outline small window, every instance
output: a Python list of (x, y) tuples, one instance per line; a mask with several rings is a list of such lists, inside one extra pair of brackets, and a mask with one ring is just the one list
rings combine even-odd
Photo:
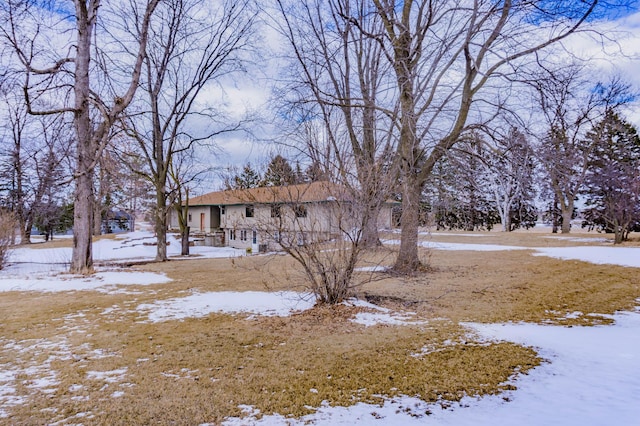
[(236, 231), (234, 230), (230, 230), (229, 233), (229, 239), (232, 240), (236, 240)]
[(225, 206), (220, 206), (220, 211), (221, 215), (224, 215), (225, 213)]
[(307, 210), (306, 206), (302, 205), (298, 205), (294, 207), (295, 216), (299, 218), (303, 218), (307, 217)]
[(281, 216), (281, 205), (279, 204), (275, 204), (271, 206), (271, 217), (274, 218), (280, 218)]
[(257, 232), (258, 231), (254, 230), (252, 232), (252, 242), (253, 244), (257, 244)]
[(190, 212), (188, 215), (188, 222), (191, 222), (192, 220), (192, 215)]
[(246, 210), (245, 215), (246, 218), (250, 218), (254, 217), (254, 206), (252, 205), (248, 205), (250, 206), (246, 206)]
[(246, 241), (247, 235), (246, 230), (241, 230), (241, 233), (240, 238), (242, 241)]

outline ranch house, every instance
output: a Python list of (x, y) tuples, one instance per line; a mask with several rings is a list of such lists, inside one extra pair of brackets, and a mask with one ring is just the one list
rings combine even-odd
[[(341, 229), (348, 229), (349, 223), (355, 216), (350, 209), (350, 203), (343, 187), (327, 182), (321, 182), (275, 187), (268, 187), (212, 192), (190, 199), (188, 209), (188, 225), (192, 234), (199, 239), (200, 244), (250, 249), (255, 252), (275, 249), (283, 239), (301, 244), (307, 241), (327, 240), (339, 234)], [(383, 229), (390, 229), (392, 225), (392, 207), (398, 203), (386, 202), (379, 215), (378, 226)], [(170, 227), (174, 229), (178, 228), (176, 212), (172, 212), (170, 218)]]

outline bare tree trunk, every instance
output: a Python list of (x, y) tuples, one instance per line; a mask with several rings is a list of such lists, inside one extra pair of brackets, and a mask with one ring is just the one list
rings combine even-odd
[(368, 206), (368, 211), (364, 212), (366, 218), (363, 222), (363, 227), (361, 241), (361, 246), (366, 249), (382, 246), (379, 236), (378, 227), (378, 221), (380, 210), (380, 208), (377, 204)]
[(554, 198), (552, 208), (552, 233), (557, 233), (558, 231), (558, 217), (557, 213), (558, 205), (558, 199), (557, 195), (554, 194)]
[(622, 232), (616, 230), (614, 240), (614, 244), (621, 244), (623, 241), (622, 234), (623, 236)]
[(20, 235), (20, 244), (31, 244), (30, 237), (31, 239), (31, 233), (32, 221), (25, 221), (23, 217), (17, 216), (19, 217)]
[(76, 178), (76, 183), (74, 199), (73, 248), (70, 269), (71, 273), (84, 274), (89, 274), (93, 272), (92, 243), (93, 217), (93, 183), (91, 173), (85, 173)]
[[(422, 266), (418, 254), (419, 206), (422, 186), (411, 181), (407, 182), (403, 182), (401, 225), (401, 240), (400, 249), (394, 267), (395, 270), (401, 273), (410, 273), (418, 270)], [(404, 176), (408, 179), (412, 178), (409, 174)]]
[(164, 185), (156, 186), (156, 196), (155, 219), (155, 230), (157, 242), (157, 248), (156, 261), (161, 261), (163, 262), (167, 260), (167, 244), (166, 237), (167, 233), (166, 212), (166, 194)]
[(614, 244), (620, 244), (624, 241), (624, 236), (623, 227), (619, 225), (617, 221), (614, 221)]
[(571, 222), (573, 214), (574, 206), (574, 202), (572, 198), (570, 198), (567, 203), (562, 203), (561, 210), (562, 218), (561, 233), (566, 234), (570, 233), (571, 227)]
[(186, 256), (190, 255), (189, 254), (189, 237), (190, 227), (184, 227), (181, 231), (181, 255)]
[(77, 139), (77, 161), (74, 200), (73, 249), (70, 272), (74, 273), (87, 274), (93, 272), (92, 246), (93, 214), (93, 177), (92, 162), (96, 150), (94, 140), (89, 106), (90, 92), (90, 81), (89, 77), (92, 34), (95, 23), (95, 16), (91, 16), (85, 5), (80, 5), (76, 1), (77, 35), (77, 42), (75, 64), (74, 94), (75, 96), (74, 121)]
[(31, 244), (31, 241), (30, 241), (32, 233), (32, 229), (34, 224), (34, 218), (33, 214), (29, 214), (24, 224), (24, 228), (21, 231), (21, 244)]
[(512, 231), (511, 216), (510, 211), (507, 210), (505, 214), (503, 227), (503, 231), (506, 232), (510, 232)]

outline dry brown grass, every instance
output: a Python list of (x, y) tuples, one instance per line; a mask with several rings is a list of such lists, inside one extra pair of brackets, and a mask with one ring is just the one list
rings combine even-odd
[[(104, 294), (93, 292), (0, 294), (0, 369), (17, 372), (15, 394), (25, 397), (24, 403), (4, 407), (11, 415), (11, 424), (43, 424), (59, 421), (88, 424), (179, 424), (218, 423), (228, 416), (241, 416), (240, 404), (252, 405), (263, 412), (300, 417), (326, 401), (333, 405), (350, 405), (357, 401), (381, 402), (380, 396), (411, 395), (430, 401), (456, 400), (466, 394), (494, 394), (509, 386), (504, 382), (516, 372), (525, 373), (540, 362), (533, 350), (508, 343), (477, 345), (458, 321), (543, 321), (564, 324), (592, 324), (602, 319), (586, 316), (565, 321), (564, 316), (575, 311), (606, 314), (632, 307), (640, 294), (640, 280), (635, 269), (532, 256), (530, 251), (478, 252), (430, 252), (431, 271), (406, 279), (382, 273), (374, 273), (375, 280), (360, 289), (360, 295), (390, 308), (415, 312), (422, 325), (365, 327), (350, 321), (361, 308), (345, 306), (321, 307), (289, 317), (248, 319), (241, 315), (212, 314), (204, 318), (151, 323), (135, 307), (142, 303), (186, 295), (193, 291), (252, 290), (301, 288), (302, 283), (294, 262), (283, 256), (258, 256), (238, 259), (184, 260), (136, 267), (166, 273), (175, 281), (164, 285), (127, 287), (128, 293)], [(500, 244), (537, 246), (566, 243), (536, 236), (495, 234), (489, 238)], [(384, 248), (364, 259), (371, 263), (391, 264), (393, 256)], [(56, 375), (48, 393), (31, 385), (52, 372)], [(434, 236), (441, 241), (490, 242), (482, 238)], [(94, 372), (113, 372), (105, 378)]]
[[(44, 236), (40, 235), (36, 235), (31, 237), (31, 243), (23, 245), (23, 247), (27, 247), (35, 249), (44, 248), (57, 248), (72, 247), (73, 241), (71, 237), (54, 237), (54, 239), (46, 242), (44, 240)], [(93, 237), (93, 241), (98, 241), (104, 239), (115, 239), (118, 234), (106, 234), (102, 235)]]

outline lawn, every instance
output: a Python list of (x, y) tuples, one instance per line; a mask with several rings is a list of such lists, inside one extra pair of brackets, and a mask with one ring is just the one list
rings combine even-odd
[[(428, 271), (405, 279), (371, 266), (391, 266), (394, 255), (394, 234), (385, 235), (385, 246), (363, 258), (361, 277), (369, 281), (357, 289), (358, 299), (333, 307), (316, 307), (304, 290), (304, 279), (295, 262), (283, 255), (240, 256), (236, 251), (197, 248), (195, 257), (126, 268), (113, 266), (115, 262), (152, 257), (153, 248), (136, 243), (146, 236), (101, 239), (94, 249), (103, 264), (95, 278), (76, 277), (63, 273), (66, 245), (57, 241), (16, 250), (13, 263), (0, 274), (0, 420), (10, 424), (254, 424), (282, 424), (296, 419), (328, 424), (349, 423), (405, 424), (410, 420), (440, 424), (443, 412), (462, 417), (475, 397), (516, 408), (508, 401), (528, 392), (527, 377), (564, 364), (543, 346), (573, 339), (562, 334), (550, 343), (535, 340), (539, 329), (521, 329), (508, 339), (500, 336), (494, 324), (509, 323), (569, 332), (613, 331), (622, 322), (617, 311), (634, 311), (640, 296), (640, 276), (636, 267), (592, 263), (604, 259), (640, 259), (640, 249), (633, 241), (618, 250), (597, 234), (572, 234), (570, 238), (550, 238), (550, 233), (484, 233), (426, 233), (421, 235)], [(597, 258), (588, 262), (578, 260), (585, 250)], [(640, 354), (634, 345), (629, 356), (637, 360)], [(637, 392), (640, 386), (636, 380), (629, 385)]]

